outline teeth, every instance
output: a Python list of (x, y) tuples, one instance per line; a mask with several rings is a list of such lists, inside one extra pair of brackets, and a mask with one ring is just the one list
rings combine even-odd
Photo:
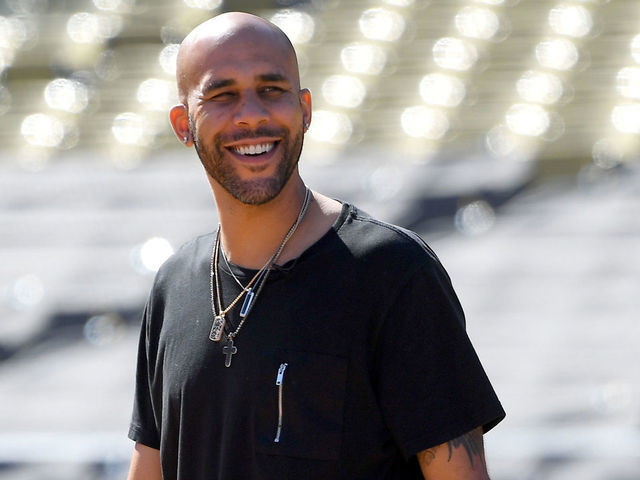
[(236, 146), (231, 149), (236, 152), (243, 155), (257, 155), (269, 152), (274, 148), (275, 143), (263, 143), (265, 144), (251, 145), (246, 145)]

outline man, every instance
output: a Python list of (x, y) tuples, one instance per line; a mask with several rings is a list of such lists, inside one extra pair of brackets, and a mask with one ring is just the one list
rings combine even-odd
[(136, 443), (128, 479), (410, 479), (423, 477), (434, 480), (487, 478), (481, 435), (505, 416), (466, 335), (463, 314), (448, 277), (432, 251), (412, 232), (374, 220), (354, 207), (306, 189), (296, 166), (311, 116), (311, 92), (300, 88), (297, 63), (292, 44), (277, 27), (258, 17), (242, 13), (226, 13), (201, 24), (181, 43), (176, 74), (181, 103), (170, 110), (171, 125), (185, 146), (194, 145), (208, 177), (221, 221), (217, 233), (199, 237), (182, 247), (159, 271), (145, 310), (140, 343), (134, 412), (129, 435)]

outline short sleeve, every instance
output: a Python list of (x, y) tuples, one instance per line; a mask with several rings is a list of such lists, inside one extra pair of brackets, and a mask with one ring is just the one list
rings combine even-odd
[(152, 397), (151, 379), (153, 378), (153, 374), (150, 368), (154, 363), (149, 354), (150, 349), (149, 340), (150, 302), (148, 302), (144, 310), (142, 323), (139, 340), (135, 386), (134, 406), (128, 435), (130, 439), (156, 449), (160, 449), (160, 437), (156, 421), (156, 417)]
[(396, 442), (406, 457), (450, 440), (481, 426), (486, 432), (504, 418), (505, 414), (470, 341), (465, 330), (464, 314), (446, 272), (436, 259), (431, 258), (406, 280), (400, 288), (395, 301), (387, 313), (380, 334), (377, 353), (379, 378), (378, 389), (381, 405), (389, 428)]

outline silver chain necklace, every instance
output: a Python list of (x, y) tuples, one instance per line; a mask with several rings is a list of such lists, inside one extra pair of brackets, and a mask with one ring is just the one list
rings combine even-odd
[(232, 267), (230, 265), (226, 255), (223, 248), (220, 249), (220, 254), (222, 257), (229, 273), (242, 290), (249, 288), (247, 287), (242, 285), (242, 284), (233, 271)]
[[(234, 331), (227, 333), (225, 344), (222, 350), (225, 357), (225, 366), (230, 368), (233, 355), (237, 353), (237, 348), (234, 344), (234, 338), (238, 335), (264, 286), (273, 266), (277, 261), (287, 243), (302, 221), (308, 209), (311, 198), (311, 189), (306, 188), (304, 200), (297, 218), (284, 237), (277, 250), (264, 265), (244, 287), (232, 272), (232, 275), (243, 291), (225, 308), (222, 308), (220, 288), (218, 262), (220, 250), (220, 226), (217, 232), (210, 263), (210, 292), (213, 317), (213, 322), (209, 338), (215, 342), (220, 341), (224, 335), (226, 320), (225, 316), (239, 301), (246, 294), (240, 313), (241, 320)], [(214, 280), (215, 278), (216, 295), (214, 295)]]

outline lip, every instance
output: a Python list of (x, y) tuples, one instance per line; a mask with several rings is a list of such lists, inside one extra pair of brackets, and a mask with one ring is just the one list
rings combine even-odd
[[(279, 138), (262, 137), (256, 138), (246, 139), (224, 145), (224, 147), (232, 157), (242, 163), (254, 165), (268, 163), (276, 154), (281, 142)], [(235, 151), (233, 149), (242, 146), (256, 146), (262, 144), (266, 144), (268, 143), (273, 143), (274, 145), (270, 151), (259, 155), (244, 155)]]
[(278, 137), (257, 137), (255, 138), (245, 139), (235, 142), (231, 142), (223, 145), (224, 148), (231, 149), (241, 146), (246, 146), (257, 145), (267, 143), (277, 143), (282, 139)]

